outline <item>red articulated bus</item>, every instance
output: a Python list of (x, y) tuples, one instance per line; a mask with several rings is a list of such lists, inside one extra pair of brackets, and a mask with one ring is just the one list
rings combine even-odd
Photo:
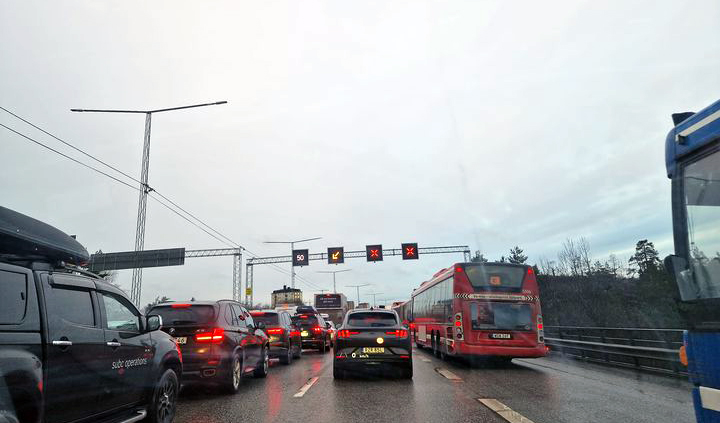
[(413, 292), (411, 301), (414, 339), (418, 347), (430, 347), (437, 357), (456, 356), (469, 358), (482, 356), (510, 360), (516, 357), (532, 358), (545, 356), (547, 352), (545, 344), (538, 286), (534, 272), (531, 266), (505, 263), (458, 263), (436, 273), (431, 280), (425, 282)]

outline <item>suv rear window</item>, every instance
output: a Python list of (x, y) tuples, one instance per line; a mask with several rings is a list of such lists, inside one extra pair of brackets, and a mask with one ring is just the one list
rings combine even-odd
[(320, 324), (317, 316), (309, 315), (294, 315), (291, 319), (294, 324), (300, 327), (316, 326)]
[(187, 307), (183, 307), (161, 306), (153, 308), (148, 314), (156, 314), (161, 316), (163, 321), (163, 325), (177, 326), (186, 325), (202, 325), (214, 322), (215, 318), (215, 308), (211, 305), (194, 305)]
[(472, 286), (475, 288), (487, 289), (492, 290), (496, 289), (500, 290), (507, 289), (521, 289), (526, 271), (526, 267), (483, 264), (484, 265), (465, 265), (465, 272)]
[(251, 312), (250, 314), (255, 322), (262, 322), (266, 325), (278, 325), (278, 313), (262, 312)]
[(348, 320), (347, 322), (349, 326), (366, 327), (389, 327), (397, 325), (397, 320), (394, 314), (382, 312), (362, 312), (358, 313), (353, 313), (348, 316)]

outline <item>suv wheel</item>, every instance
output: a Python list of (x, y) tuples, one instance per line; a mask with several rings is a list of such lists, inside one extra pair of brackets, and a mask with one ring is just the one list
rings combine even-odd
[(286, 353), (282, 355), (279, 357), (280, 361), (281, 364), (288, 365), (292, 362), (293, 358), (293, 349), (290, 345), (287, 349)]
[(262, 362), (255, 368), (254, 373), (255, 378), (264, 378), (267, 376), (269, 367), (269, 349), (267, 346), (262, 348), (263, 350), (261, 358)]
[(154, 390), (150, 412), (149, 421), (152, 423), (169, 423), (173, 421), (176, 409), (179, 384), (177, 375), (173, 370), (167, 369), (160, 378)]
[(322, 344), (319, 350), (319, 352), (323, 354), (327, 352), (327, 339), (325, 338), (323, 338)]
[(300, 358), (302, 355), (302, 346), (299, 344), (295, 346), (295, 350), (296, 349), (294, 354), (294, 358)]
[(237, 393), (240, 387), (242, 375), (242, 362), (240, 357), (237, 352), (233, 354), (232, 360), (230, 364), (229, 370), (223, 387), (225, 392), (229, 394), (233, 394)]

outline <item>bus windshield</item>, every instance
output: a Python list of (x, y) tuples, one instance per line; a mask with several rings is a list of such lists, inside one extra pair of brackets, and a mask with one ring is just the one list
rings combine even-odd
[(518, 266), (507, 266), (500, 264), (485, 264), (481, 265), (466, 265), (465, 272), (471, 284), (474, 288), (491, 289), (509, 289), (520, 289), (525, 275), (525, 268)]
[(686, 204), (690, 267), (694, 276), (697, 298), (720, 298), (720, 152), (716, 152), (685, 166), (683, 176), (683, 186)]

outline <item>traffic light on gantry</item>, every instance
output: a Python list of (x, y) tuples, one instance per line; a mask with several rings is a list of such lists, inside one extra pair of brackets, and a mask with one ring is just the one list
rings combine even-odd
[(300, 249), (298, 250), (293, 250), (292, 255), (292, 260), (293, 266), (307, 266), (309, 263), (309, 249)]
[(382, 245), (366, 245), (366, 255), (367, 261), (372, 262), (383, 261)]
[(344, 247), (332, 247), (327, 249), (328, 264), (339, 264), (344, 263)]
[(403, 260), (407, 260), (418, 259), (418, 243), (402, 243), (401, 246), (402, 252), (402, 256)]

